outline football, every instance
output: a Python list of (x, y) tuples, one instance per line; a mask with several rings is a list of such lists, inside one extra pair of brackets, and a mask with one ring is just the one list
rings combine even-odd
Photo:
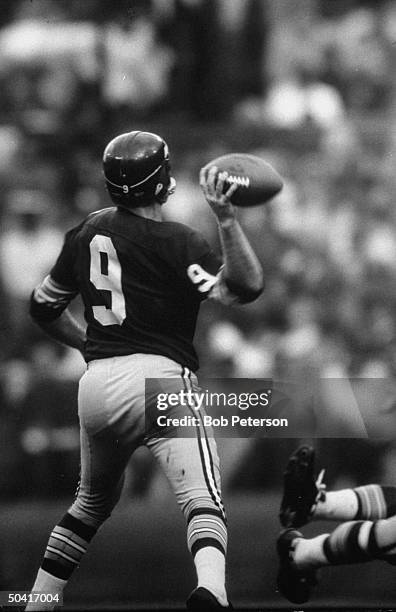
[(220, 172), (226, 171), (229, 174), (223, 189), (225, 193), (232, 183), (238, 184), (238, 188), (232, 196), (231, 201), (235, 206), (246, 207), (259, 205), (267, 202), (282, 190), (283, 184), (282, 178), (274, 168), (268, 163), (259, 157), (250, 154), (232, 153), (217, 158), (205, 165), (204, 169), (208, 171), (212, 166), (216, 166)]

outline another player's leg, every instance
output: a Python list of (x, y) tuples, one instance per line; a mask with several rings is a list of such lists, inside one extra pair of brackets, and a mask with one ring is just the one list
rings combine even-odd
[(325, 492), (314, 508), (312, 518), (316, 520), (349, 520), (353, 519), (358, 520), (376, 520), (388, 518), (396, 514), (396, 487), (376, 484), (370, 484), (364, 486), (336, 491), (331, 491)]
[(337, 491), (327, 491), (322, 483), (324, 469), (320, 472), (319, 477), (315, 477), (314, 454), (314, 449), (308, 446), (302, 446), (291, 456), (284, 474), (284, 491), (280, 511), (280, 522), (285, 527), (298, 527), (302, 526), (311, 520), (333, 520), (337, 521), (360, 520), (373, 520), (384, 519), (396, 514), (396, 487), (372, 484), (355, 488), (344, 489)]
[(283, 485), (283, 495), (280, 508), (279, 516), (281, 524), (285, 527), (298, 527), (307, 523), (311, 517), (319, 496), (320, 492), (314, 473), (314, 461), (315, 453), (312, 447), (304, 445), (298, 448), (290, 457), (284, 474)]
[(293, 603), (304, 603), (309, 600), (312, 588), (317, 584), (315, 567), (297, 567), (294, 561), (293, 554), (295, 550), (296, 543), (303, 537), (301, 533), (294, 529), (290, 528), (283, 531), (280, 535), (277, 542), (277, 550), (279, 558), (279, 567), (277, 579), (277, 585), (281, 594)]
[(299, 532), (293, 529), (287, 529), (282, 532), (278, 540), (278, 551), (280, 558), (280, 570), (278, 576), (278, 586), (283, 595), (293, 602), (302, 603), (308, 600), (311, 586), (315, 585), (315, 570), (323, 566), (359, 563), (380, 559), (396, 566), (396, 515), (392, 517), (375, 521), (349, 521), (340, 525), (330, 534), (322, 534), (316, 537), (307, 539)]

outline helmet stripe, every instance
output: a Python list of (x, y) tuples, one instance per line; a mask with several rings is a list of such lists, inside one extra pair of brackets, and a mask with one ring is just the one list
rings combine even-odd
[[(144, 183), (154, 176), (161, 168), (163, 165), (163, 161), (154, 171), (145, 178), (137, 183), (133, 185), (129, 185), (128, 188), (131, 189), (135, 188)], [(119, 188), (122, 189), (123, 185), (119, 185), (111, 181), (106, 177), (105, 177), (108, 183), (109, 183), (114, 186)]]

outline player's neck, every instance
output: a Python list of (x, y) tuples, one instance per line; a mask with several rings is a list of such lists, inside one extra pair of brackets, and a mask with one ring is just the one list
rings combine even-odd
[(138, 216), (160, 222), (162, 221), (162, 209), (159, 203), (156, 202), (151, 205), (143, 207), (135, 207), (131, 210), (129, 212)]

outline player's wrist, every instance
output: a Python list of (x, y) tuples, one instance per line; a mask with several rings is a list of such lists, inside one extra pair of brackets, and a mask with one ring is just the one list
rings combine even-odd
[(234, 214), (233, 216), (217, 217), (219, 227), (222, 229), (228, 229), (232, 227), (236, 224), (237, 220)]

